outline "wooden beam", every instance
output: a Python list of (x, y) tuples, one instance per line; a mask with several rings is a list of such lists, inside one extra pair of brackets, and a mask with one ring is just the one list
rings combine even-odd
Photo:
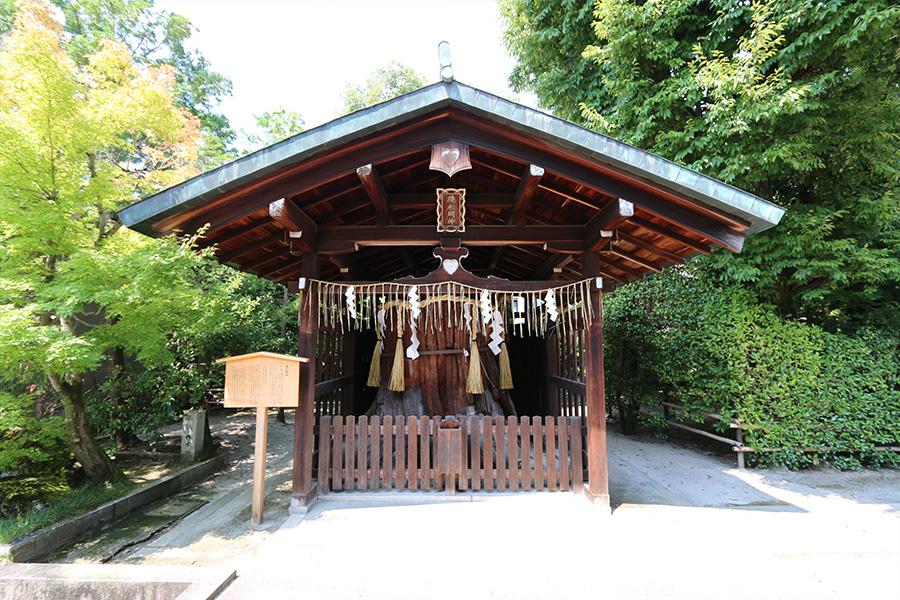
[(269, 278), (276, 274), (286, 270), (284, 269), (294, 270), (302, 266), (302, 262), (295, 258), (294, 256), (285, 261), (281, 261), (276, 265), (263, 269), (257, 271), (256, 276), (262, 278)]
[[(525, 226), (525, 214), (540, 181), (544, 174), (544, 169), (531, 163), (526, 169), (521, 179), (514, 197), (514, 204), (504, 220), (505, 225), (514, 224), (520, 226)], [(492, 273), (501, 257), (505, 246), (499, 246), (493, 250), (487, 266), (487, 271)]]
[(266, 217), (253, 221), (250, 223), (232, 230), (223, 232), (221, 235), (214, 237), (206, 237), (211, 232), (207, 232), (204, 236), (198, 243), (198, 247), (202, 249), (218, 244), (223, 243), (241, 236), (272, 223), (273, 219), (267, 215)]
[(349, 213), (352, 213), (369, 205), (369, 199), (362, 199), (355, 202), (343, 202), (338, 206), (332, 210), (317, 216), (318, 222), (322, 223), (326, 223), (330, 220), (341, 217)]
[(575, 223), (584, 222), (586, 217), (560, 205), (558, 205), (540, 198), (533, 198), (531, 202), (532, 206), (543, 208), (551, 212), (555, 215), (561, 217), (565, 221)]
[(224, 193), (213, 201), (190, 208), (154, 223), (152, 227), (155, 232), (165, 234), (177, 229), (187, 232), (194, 232), (208, 222), (212, 232), (267, 206), (272, 201), (279, 198), (289, 198), (320, 185), (352, 173), (358, 167), (360, 154), (364, 154), (374, 163), (385, 161), (404, 156), (430, 146), (434, 137), (450, 137), (450, 124), (443, 120), (447, 113), (436, 113), (424, 122), (417, 122), (403, 125), (375, 137), (369, 137), (282, 168), (263, 179), (254, 181)]
[(569, 242), (548, 242), (544, 247), (545, 251), (556, 254), (580, 254), (586, 251), (586, 244), (580, 241)]
[[(401, 225), (383, 227), (359, 226), (319, 227), (319, 240), (321, 244), (348, 243), (355, 243), (361, 246), (439, 246), (441, 236), (433, 225)], [(583, 240), (584, 228), (579, 226), (536, 226), (522, 227), (499, 225), (474, 225), (469, 227), (460, 236), (463, 246), (532, 245), (541, 245), (545, 243), (568, 242)]]
[(268, 253), (258, 258), (242, 264), (239, 269), (241, 272), (245, 272), (266, 263), (286, 255), (290, 253), (290, 247), (286, 247), (282, 249), (274, 252)]
[(367, 269), (360, 265), (358, 261), (348, 254), (330, 255), (327, 259), (342, 270), (347, 268), (347, 274), (350, 280), (369, 280), (374, 279)]
[(563, 267), (574, 260), (572, 256), (565, 254), (557, 254), (549, 257), (532, 273), (530, 279), (539, 280), (546, 279), (554, 273), (554, 269)]
[[(590, 253), (592, 256), (596, 254), (597, 256), (597, 260), (601, 263), (613, 267), (630, 275), (633, 277), (640, 279), (644, 279), (645, 274), (641, 272), (626, 266), (620, 263), (595, 253)], [(626, 281), (621, 283), (627, 283)]]
[(387, 196), (377, 172), (372, 164), (368, 164), (358, 167), (356, 170), (357, 175), (361, 181), (368, 196), (375, 208), (376, 214), (376, 225), (382, 227), (394, 220), (389, 218), (389, 214)]
[(685, 260), (681, 257), (667, 250), (660, 248), (645, 240), (618, 230), (616, 234), (618, 238), (648, 251), (677, 264), (684, 264)]
[(223, 264), (234, 261), (247, 254), (271, 244), (279, 241), (283, 242), (286, 236), (285, 231), (281, 231), (257, 241), (240, 247), (233, 251), (227, 253), (221, 256), (217, 256), (217, 260)]
[[(389, 208), (397, 210), (406, 209), (435, 209), (437, 196), (433, 193), (421, 193), (387, 194)], [(508, 193), (472, 193), (466, 192), (466, 208), (496, 208), (501, 209), (514, 207), (515, 195)]]
[(269, 204), (269, 215), (279, 224), (293, 234), (299, 232), (301, 236), (291, 235), (292, 242), (305, 252), (312, 252), (317, 248), (318, 227), (316, 222), (290, 200), (282, 198)]
[(596, 215), (589, 220), (585, 226), (585, 236), (587, 243), (587, 251), (593, 252), (598, 250), (608, 241), (600, 231), (614, 230), (634, 215), (634, 205), (626, 200), (619, 198), (611, 201)]
[[(387, 225), (397, 225), (397, 221), (395, 216), (388, 206), (387, 196), (380, 178), (375, 168), (371, 163), (360, 167), (355, 170), (375, 208), (376, 214), (376, 227), (383, 227)], [(416, 266), (407, 250), (401, 249), (399, 253), (404, 263), (411, 274), (416, 274)]]
[(626, 284), (630, 281), (626, 278), (623, 278), (620, 276), (615, 275), (608, 271), (601, 268), (599, 272), (604, 279), (610, 279), (622, 284)]
[(694, 240), (674, 231), (668, 229), (663, 226), (639, 217), (634, 216), (629, 218), (627, 222), (672, 240), (677, 241), (696, 251), (706, 255), (710, 255), (710, 248), (701, 242)]
[(660, 273), (662, 272), (662, 267), (653, 261), (641, 257), (610, 244), (609, 248), (605, 248), (601, 251), (607, 252), (653, 271)]
[[(454, 136), (459, 140), (506, 157), (525, 162), (538, 162), (556, 175), (572, 180), (615, 198), (624, 198), (652, 213), (702, 235), (718, 244), (735, 251), (741, 250), (745, 236), (742, 232), (750, 225), (747, 221), (694, 199), (682, 198), (675, 192), (651, 193), (634, 184), (603, 173), (556, 148), (535, 145), (535, 141), (521, 134), (498, 127), (487, 129), (482, 126), (463, 122), (467, 117), (463, 115), (454, 124)], [(663, 198), (662, 193), (672, 198)]]
[(521, 178), (520, 183), (515, 194), (515, 200), (513, 209), (507, 216), (505, 222), (506, 225), (514, 224), (522, 226), (525, 222), (525, 213), (532, 199), (545, 172), (543, 168), (534, 164), (530, 164)]

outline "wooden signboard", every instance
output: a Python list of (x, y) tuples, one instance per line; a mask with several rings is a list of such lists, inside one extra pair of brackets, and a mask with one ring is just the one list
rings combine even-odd
[(308, 358), (291, 356), (267, 352), (256, 353), (219, 359), (215, 362), (226, 364), (224, 407), (255, 407), (257, 411), (256, 436), (252, 504), (252, 520), (257, 525), (262, 523), (265, 484), (265, 464), (267, 437), (267, 411), (269, 407), (297, 407), (299, 403), (300, 363), (310, 362)]
[(300, 379), (300, 364), (309, 359), (266, 352), (259, 352), (251, 354), (225, 358), (216, 362), (226, 362), (226, 374), (224, 400), (224, 407), (294, 407), (298, 405)]

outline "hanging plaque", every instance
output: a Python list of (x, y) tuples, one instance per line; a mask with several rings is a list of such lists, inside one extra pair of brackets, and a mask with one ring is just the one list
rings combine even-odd
[(450, 233), (459, 232), (465, 232), (465, 188), (454, 189), (452, 188), (437, 188), (437, 231)]
[(429, 169), (440, 171), (452, 177), (456, 172), (473, 168), (472, 167), (469, 154), (469, 145), (451, 140), (432, 145), (432, 154)]

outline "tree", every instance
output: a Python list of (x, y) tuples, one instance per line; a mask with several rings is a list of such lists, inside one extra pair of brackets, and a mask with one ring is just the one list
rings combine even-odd
[[(900, 23), (900, 7), (883, 0), (838, 0), (822, 3), (805, 0), (761, 0), (749, 4), (733, 0), (636, 2), (629, 0), (601, 0), (594, 5), (593, 40), (581, 57), (595, 61), (596, 78), (578, 78), (584, 68), (567, 45), (550, 43), (560, 35), (559, 22), (572, 26), (575, 40), (584, 37), (584, 4), (563, 4), (565, 15), (553, 14), (556, 3), (504, 0), (504, 15), (522, 15), (505, 33), (508, 46), (516, 52), (519, 65), (510, 83), (518, 90), (532, 90), (549, 106), (581, 107), (578, 121), (789, 207), (782, 225), (748, 239), (742, 254), (714, 253), (712, 259), (725, 285), (738, 285), (753, 291), (759, 301), (773, 304), (782, 316), (803, 317), (833, 329), (886, 324), (897, 316), (900, 299), (900, 97), (900, 39), (895, 34)], [(554, 65), (575, 63), (571, 77)], [(556, 94), (548, 91), (560, 79)]]
[(342, 95), (344, 102), (343, 114), (348, 114), (426, 86), (427, 82), (425, 77), (410, 67), (405, 66), (395, 60), (386, 66), (376, 70), (360, 85), (355, 85), (348, 83)]
[[(23, 0), (15, 14), (15, 25), (0, 51), (0, 248), (0, 376), (32, 377), (43, 372), (65, 407), (65, 429), (71, 449), (89, 477), (102, 480), (112, 473), (111, 463), (90, 433), (84, 406), (83, 373), (99, 364), (107, 348), (120, 347), (149, 362), (166, 360), (168, 334), (182, 320), (190, 320), (203, 301), (192, 285), (198, 261), (189, 241), (168, 239), (158, 242), (121, 229), (115, 211), (137, 198), (194, 175), (199, 120), (174, 104), (175, 76), (171, 65), (138, 66), (122, 43), (106, 42), (80, 66), (62, 48), (63, 33), (46, 3)], [(92, 312), (103, 321), (99, 327), (85, 319)]]
[(280, 106), (273, 111), (266, 111), (259, 115), (253, 115), (259, 133), (242, 131), (243, 136), (247, 139), (248, 144), (256, 149), (270, 145), (288, 137), (304, 131), (305, 122), (300, 114)]
[(501, 0), (499, 6), (504, 27), (503, 42), (507, 51), (518, 60), (509, 78), (511, 88), (518, 92), (531, 92), (536, 95), (542, 108), (572, 122), (584, 123), (579, 106), (583, 102), (593, 106), (599, 105), (607, 94), (599, 83), (602, 67), (590, 58), (583, 55), (585, 48), (597, 41), (591, 30), (593, 19), (593, 0), (563, 0), (534, 2), (522, 0)]
[[(175, 97), (178, 105), (188, 110), (201, 120), (203, 132), (197, 166), (205, 170), (237, 157), (233, 145), (237, 138), (226, 116), (214, 111), (222, 98), (231, 94), (232, 84), (227, 77), (211, 69), (209, 63), (200, 52), (185, 47), (195, 29), (186, 17), (154, 8), (153, 0), (52, 0), (63, 16), (67, 52), (78, 64), (84, 66), (90, 56), (99, 50), (104, 40), (116, 40), (127, 46), (138, 64), (156, 66), (167, 63), (175, 68)], [(8, 32), (12, 25), (15, 0), (0, 0), (0, 35)]]

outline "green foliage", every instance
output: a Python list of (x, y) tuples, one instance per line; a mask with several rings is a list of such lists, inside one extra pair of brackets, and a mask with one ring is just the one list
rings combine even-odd
[[(780, 226), (749, 237), (740, 255), (719, 251), (683, 270), (627, 286), (608, 302), (606, 362), (611, 404), (625, 421), (640, 422), (643, 407), (662, 389), (690, 407), (742, 417), (761, 428), (751, 432), (751, 444), (775, 447), (830, 447), (856, 449), (895, 442), (900, 420), (897, 410), (897, 354), (895, 333), (900, 326), (900, 60), (900, 6), (885, 0), (709, 0), (600, 0), (594, 3), (553, 0), (502, 0), (506, 45), (519, 61), (510, 79), (515, 91), (532, 91), (557, 114), (673, 160), (789, 207)], [(796, 466), (813, 459), (807, 455), (787, 453), (757, 457)], [(856, 458), (841, 454), (824, 457), (836, 464), (851, 465)]]
[(369, 76), (363, 84), (355, 85), (348, 83), (342, 95), (344, 102), (343, 114), (348, 114), (393, 98), (420, 88), (427, 84), (427, 79), (412, 68), (403, 65), (397, 61), (393, 61), (386, 66), (376, 70)]
[[(900, 69), (900, 6), (883, 0), (760, 0), (750, 3), (734, 0), (652, 0), (599, 0), (594, 6), (593, 25), (585, 14), (587, 3), (523, 0), (503, 0), (507, 28), (503, 39), (519, 61), (510, 81), (517, 91), (535, 91), (543, 105), (566, 117), (750, 191), (790, 208), (781, 226), (749, 238), (741, 255), (717, 254), (714, 263), (724, 283), (751, 290), (759, 301), (774, 304), (782, 316), (804, 317), (831, 330), (890, 326), (883, 320), (897, 318), (900, 272)], [(580, 61), (593, 61), (592, 72)]]
[(583, 121), (579, 107), (580, 103), (587, 103), (592, 106), (599, 105), (608, 96), (599, 82), (601, 67), (583, 55), (584, 49), (595, 41), (591, 28), (593, 17), (593, 0), (550, 0), (538, 2), (531, 0), (500, 0), (499, 4), (504, 27), (503, 42), (507, 50), (518, 62), (509, 78), (510, 88), (517, 92), (532, 92), (538, 97), (541, 107), (563, 118), (578, 123)]
[[(89, 57), (101, 48), (104, 40), (114, 40), (126, 46), (138, 64), (150, 66), (169, 65), (174, 67), (176, 75), (174, 91), (176, 103), (190, 112), (201, 121), (204, 133), (195, 165), (203, 171), (238, 157), (234, 145), (237, 137), (226, 116), (214, 111), (222, 99), (231, 95), (232, 85), (230, 79), (212, 69), (200, 52), (187, 46), (195, 29), (185, 16), (154, 8), (153, 0), (51, 0), (60, 12), (67, 36), (66, 51), (79, 64), (86, 65)], [(0, 0), (0, 35), (4, 35), (12, 29), (15, 0)]]
[(16, 396), (0, 390), (0, 472), (14, 472), (18, 475), (44, 472), (59, 473), (71, 460), (71, 454), (67, 449), (61, 417), (52, 417), (40, 419), (32, 414), (33, 397), (26, 395)]
[[(755, 461), (801, 467), (823, 459), (844, 467), (897, 459), (896, 455), (873, 453), (873, 447), (900, 445), (900, 341), (895, 332), (861, 331), (856, 335), (834, 334), (808, 323), (779, 317), (770, 306), (757, 304), (749, 294), (735, 289), (723, 290), (712, 284), (702, 265), (690, 269), (674, 270), (648, 280), (646, 285), (624, 287), (606, 302), (607, 372), (612, 403), (646, 404), (666, 397), (692, 409), (718, 413), (747, 423), (745, 442), (752, 447), (797, 449), (832, 448), (830, 452), (815, 453), (785, 452), (754, 454)], [(632, 354), (616, 353), (625, 337)], [(625, 382), (618, 377), (619, 368), (626, 376)], [(633, 370), (641, 369), (639, 381)]]
[(121, 43), (105, 42), (79, 65), (62, 48), (63, 33), (43, 2), (22, 1), (15, 15), (16, 23), (0, 52), (0, 270), (0, 376), (35, 380), (35, 373), (44, 373), (65, 407), (67, 438), (76, 457), (90, 477), (106, 478), (113, 468), (84, 426), (83, 373), (99, 365), (109, 347), (120, 347), (151, 363), (168, 359), (167, 338), (178, 322), (188, 322), (203, 298), (192, 286), (198, 260), (190, 241), (139, 239), (136, 234), (122, 231), (115, 211), (143, 194), (160, 189), (195, 173), (189, 162), (196, 157), (197, 119), (174, 105), (174, 76), (171, 66), (141, 67)]
[(67, 517), (84, 512), (124, 495), (134, 488), (133, 484), (122, 478), (112, 482), (90, 482), (72, 492), (58, 486), (54, 491), (56, 498), (46, 505), (33, 508), (23, 513), (4, 516), (0, 519), (0, 543), (7, 543)]
[(196, 266), (193, 286), (202, 293), (202, 307), (190, 312), (193, 318), (177, 324), (165, 340), (166, 359), (160, 362), (144, 361), (127, 365), (119, 377), (110, 379), (93, 394), (87, 409), (97, 432), (121, 435), (155, 434), (159, 427), (179, 418), (183, 410), (205, 406), (209, 389), (224, 387), (224, 367), (214, 363), (219, 358), (260, 351), (293, 352), (288, 340), (297, 340), (297, 307), (295, 303), (283, 305), (284, 287), (210, 262)]
[(251, 148), (256, 149), (267, 146), (304, 131), (305, 123), (300, 114), (281, 106), (273, 111), (266, 111), (259, 115), (254, 115), (259, 133), (241, 131)]

